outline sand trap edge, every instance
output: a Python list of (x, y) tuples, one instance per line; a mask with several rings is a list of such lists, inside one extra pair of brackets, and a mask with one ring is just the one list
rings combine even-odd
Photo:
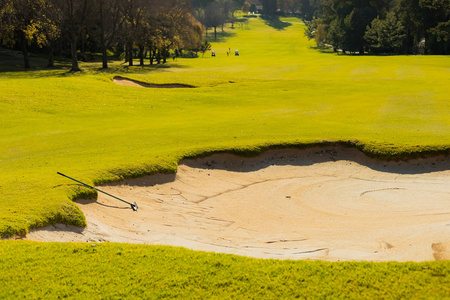
[(184, 84), (175, 83), (171, 84), (155, 84), (143, 82), (135, 80), (120, 76), (116, 76), (113, 78), (113, 82), (119, 85), (128, 86), (147, 88), (195, 88), (195, 86)]

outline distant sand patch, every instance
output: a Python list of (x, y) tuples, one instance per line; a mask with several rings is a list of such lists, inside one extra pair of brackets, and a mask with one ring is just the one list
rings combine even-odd
[(421, 261), (449, 259), (450, 242), (450, 156), (404, 161), (383, 161), (367, 157), (357, 149), (342, 147), (306, 149), (273, 149), (251, 159), (228, 154), (216, 154), (205, 158), (187, 159), (180, 163), (177, 174), (159, 174), (98, 187), (129, 202), (138, 202), (139, 208), (136, 213), (127, 205), (101, 194), (97, 200), (82, 200), (76, 201), (88, 220), (88, 227), (81, 231), (59, 225), (31, 232), (26, 239), (45, 241), (123, 242), (183, 246), (191, 249), (235, 254), (260, 258), (387, 261)]
[(113, 80), (113, 82), (119, 85), (128, 86), (138, 87), (149, 88), (193, 88), (195, 87), (191, 85), (174, 83), (175, 84), (154, 84), (138, 81), (119, 76), (115, 76)]

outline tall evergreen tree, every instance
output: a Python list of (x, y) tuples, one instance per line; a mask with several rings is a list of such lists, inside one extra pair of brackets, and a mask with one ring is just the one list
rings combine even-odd
[(404, 42), (406, 36), (403, 25), (401, 23), (397, 18), (394, 12), (389, 12), (385, 19), (376, 18), (372, 21), (371, 26), (368, 26), (364, 37), (368, 43), (370, 52), (375, 53), (401, 53)]
[(277, 0), (261, 0), (261, 1), (263, 8), (263, 14), (269, 16), (273, 16), (276, 14), (277, 8)]

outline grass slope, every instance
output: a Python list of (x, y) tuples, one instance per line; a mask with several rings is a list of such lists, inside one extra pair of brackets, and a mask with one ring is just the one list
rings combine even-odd
[[(315, 51), (303, 36), (303, 27), (298, 21), (280, 31), (267, 26), (261, 20), (251, 19), (248, 27), (229, 30), (227, 39), (212, 46), (218, 56), (195, 59), (179, 59), (165, 67), (126, 68), (116, 62), (108, 72), (97, 69), (98, 65), (82, 65), (88, 72), (72, 74), (63, 70), (5, 71), (0, 73), (0, 224), (0, 236), (26, 233), (28, 229), (55, 222), (61, 222), (84, 226), (85, 219), (72, 200), (79, 196), (96, 196), (91, 192), (57, 175), (59, 171), (91, 184), (161, 171), (174, 172), (180, 158), (198, 153), (231, 149), (258, 150), (260, 146), (309, 144), (324, 141), (351, 141), (371, 153), (390, 156), (425, 151), (448, 151), (450, 147), (450, 103), (447, 98), (450, 69), (449, 56), (343, 56)], [(158, 83), (183, 83), (195, 85), (196, 89), (147, 89), (119, 86), (111, 83), (115, 74), (139, 80)], [(225, 55), (228, 48), (239, 49), (241, 56)]]
[(64, 298), (92, 298), (121, 299), (125, 298), (148, 299), (172, 298), (189, 299), (227, 299), (239, 297), (249, 299), (278, 299), (282, 298), (323, 299), (343, 298), (358, 299), (422, 299), (426, 298), (443, 299), (450, 297), (450, 261), (442, 262), (410, 263), (371, 263), (261, 260), (221, 254), (198, 252), (172, 247), (117, 244), (108, 243), (100, 244), (79, 244), (39, 243), (10, 241), (0, 243), (0, 267), (2, 265), (0, 299), (17, 298), (49, 299)]

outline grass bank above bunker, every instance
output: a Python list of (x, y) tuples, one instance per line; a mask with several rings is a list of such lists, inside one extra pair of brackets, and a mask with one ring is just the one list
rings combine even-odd
[(97, 200), (81, 200), (77, 202), (87, 219), (88, 227), (83, 231), (71, 231), (66, 227), (51, 227), (31, 232), (26, 238), (39, 241), (94, 242), (110, 241), (115, 242), (157, 244), (187, 247), (191, 249), (235, 254), (260, 258), (341, 260), (398, 261), (450, 260), (450, 221), (450, 156), (440, 156), (402, 161), (388, 161), (370, 158), (357, 149), (336, 145), (332, 147), (313, 147), (305, 149), (271, 149), (253, 157), (245, 157), (228, 154), (214, 154), (206, 157), (182, 160), (176, 174), (158, 174), (105, 185), (99, 188), (109, 193), (139, 204), (139, 211), (133, 212), (127, 205), (101, 194)]

